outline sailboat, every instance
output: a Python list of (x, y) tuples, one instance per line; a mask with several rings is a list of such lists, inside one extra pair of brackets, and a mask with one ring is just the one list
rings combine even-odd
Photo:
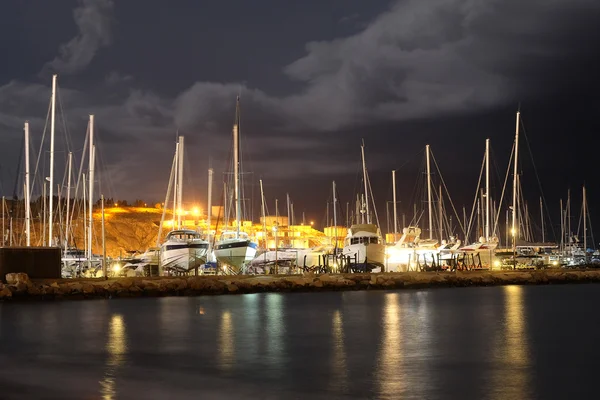
[(234, 230), (226, 230), (222, 232), (220, 240), (215, 243), (214, 250), (215, 256), (219, 262), (232, 268), (233, 272), (239, 273), (247, 263), (254, 259), (257, 249), (257, 244), (251, 240), (247, 233), (241, 231), (241, 199), (240, 176), (240, 162), (239, 158), (240, 148), (240, 142), (239, 138), (240, 128), (240, 99), (238, 95), (236, 102), (236, 108), (235, 119), (233, 127), (233, 156), (235, 211), (236, 218)]
[(361, 152), (363, 171), (364, 188), (365, 192), (362, 198), (360, 211), (362, 215), (361, 223), (351, 225), (346, 236), (342, 253), (345, 258), (350, 260), (349, 264), (351, 268), (363, 268), (367, 270), (379, 269), (383, 270), (385, 261), (385, 248), (379, 227), (375, 224), (371, 223), (371, 217), (369, 211), (369, 201), (368, 180), (364, 152), (364, 143), (361, 147)]
[[(176, 147), (176, 151), (165, 205), (167, 204), (171, 185), (175, 180), (173, 207), (173, 228), (176, 228), (175, 216), (177, 216), (177, 228), (168, 233), (165, 241), (160, 247), (160, 267), (163, 271), (168, 270), (186, 273), (192, 270), (197, 269), (206, 262), (207, 254), (209, 243), (201, 237), (200, 233), (189, 229), (182, 229), (181, 220), (182, 199), (183, 191), (183, 177), (184, 137), (180, 135)], [(161, 227), (164, 220), (164, 212), (161, 222)]]

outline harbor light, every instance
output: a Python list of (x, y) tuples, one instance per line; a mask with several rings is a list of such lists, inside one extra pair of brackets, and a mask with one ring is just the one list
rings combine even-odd
[(501, 262), (499, 260), (495, 260), (493, 264), (495, 266), (493, 267), (499, 268), (501, 266)]
[(199, 207), (194, 207), (192, 211), (193, 215), (195, 216), (199, 216), (201, 215), (201, 211)]
[(516, 232), (517, 231), (513, 228), (512, 230), (511, 228), (511, 233), (513, 237), (515, 236)]

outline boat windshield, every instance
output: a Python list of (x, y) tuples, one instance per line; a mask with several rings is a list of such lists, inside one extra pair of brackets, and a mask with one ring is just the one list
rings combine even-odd
[(375, 243), (373, 244), (379, 243), (378, 237), (354, 237), (350, 239), (350, 243), (353, 244), (362, 244)]
[(191, 231), (180, 231), (178, 232), (173, 232), (168, 235), (167, 240), (169, 239), (178, 240), (189, 240), (196, 239), (200, 237), (198, 233)]

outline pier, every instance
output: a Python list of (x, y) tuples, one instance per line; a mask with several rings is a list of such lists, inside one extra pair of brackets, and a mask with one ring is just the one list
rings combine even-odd
[(226, 275), (178, 277), (92, 279), (43, 279), (31, 280), (25, 273), (12, 273), (6, 275), (6, 284), (0, 284), (0, 301), (33, 300), (44, 300), (145, 297), (215, 295), (272, 292), (310, 292), (352, 290), (401, 290), (414, 289), (510, 285), (536, 285), (578, 283), (600, 283), (600, 270), (540, 270), (536, 271), (511, 271), (419, 272), (385, 273), (323, 274), (306, 273), (301, 275), (244, 275), (230, 276)]

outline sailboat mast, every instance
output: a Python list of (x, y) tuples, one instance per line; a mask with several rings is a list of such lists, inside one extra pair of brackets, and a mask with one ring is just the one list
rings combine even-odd
[(486, 221), (485, 224), (485, 238), (487, 243), (490, 239), (490, 191), (489, 193), (490, 179), (489, 161), (490, 157), (490, 140), (489, 137), (486, 141), (486, 189), (485, 198), (486, 196), (485, 209), (486, 207), (485, 214)]
[(89, 192), (88, 203), (88, 224), (89, 228), (88, 233), (88, 245), (87, 249), (88, 253), (88, 259), (91, 264), (92, 252), (92, 244), (93, 224), (92, 220), (93, 216), (93, 200), (94, 178), (94, 152), (95, 148), (94, 141), (94, 115), (89, 115), (89, 130), (90, 134), (89, 149), (89, 183), (88, 188)]
[[(102, 241), (102, 249), (103, 253), (102, 258), (102, 263), (103, 277), (107, 278), (106, 277), (106, 247), (105, 224), (105, 215), (104, 200), (104, 196), (105, 195), (101, 194), (101, 209)], [(149, 268), (150, 274), (151, 272), (151, 268)]]
[(56, 95), (56, 88), (57, 76), (55, 73), (52, 78), (51, 112), (51, 124), (50, 131), (51, 129), (50, 146), (50, 169), (49, 184), (50, 188), (49, 199), (49, 205), (48, 230), (49, 240), (48, 242), (49, 246), (52, 246), (53, 236), (53, 197), (54, 175), (54, 152), (55, 130), (55, 117)]
[(566, 223), (567, 229), (567, 242), (569, 245), (572, 241), (571, 220), (571, 202), (570, 189), (568, 189), (567, 208), (567, 219)]
[(440, 241), (440, 245), (443, 239), (443, 201), (442, 186), (440, 183), (439, 190), (439, 202), (438, 206), (439, 220), (439, 225)]
[(68, 152), (68, 171), (67, 188), (66, 211), (65, 244), (64, 243), (65, 249), (68, 248), (69, 241), (70, 225), (70, 220), (71, 216), (70, 211), (70, 194), (71, 186), (72, 164), (72, 152)]
[(290, 233), (291, 227), (291, 204), (290, 200), (289, 193), (286, 193), (287, 211), (287, 216), (288, 236), (288, 240), (291, 247), (292, 240), (290, 236), (292, 234)]
[(542, 197), (540, 197), (540, 205), (541, 223), (541, 233), (542, 243), (545, 243), (545, 234), (544, 223), (543, 204)]
[(431, 181), (430, 158), (430, 146), (426, 144), (426, 158), (427, 180), (428, 203), (429, 225), (429, 239), (433, 239), (433, 221), (432, 198)]
[(177, 223), (178, 229), (181, 229), (181, 223), (183, 208), (182, 200), (183, 196), (183, 180), (184, 158), (184, 136), (179, 136), (178, 171), (177, 202)]
[(267, 248), (268, 250), (267, 238), (266, 217), (266, 210), (265, 203), (263, 186), (262, 179), (259, 181), (261, 196), (261, 210), (263, 222), (264, 247), (266, 251)]
[(236, 113), (235, 122), (233, 128), (233, 135), (234, 157), (234, 177), (235, 187), (234, 191), (235, 197), (235, 204), (236, 226), (236, 238), (239, 238), (240, 230), (241, 207), (240, 196), (239, 162), (239, 119), (240, 121), (239, 110), (240, 100), (238, 95), (236, 102)]
[(583, 234), (584, 252), (587, 256), (587, 217), (586, 219), (587, 214), (587, 210), (586, 189), (584, 184), (583, 189), (583, 205), (582, 203), (583, 210), (582, 215), (583, 213)]
[(333, 198), (333, 216), (334, 230), (335, 244), (335, 248), (337, 248), (338, 243), (337, 224), (336, 201), (337, 203), (336, 194), (336, 185), (334, 180), (332, 184)]
[(564, 249), (564, 241), (565, 235), (564, 220), (563, 201), (561, 197), (560, 202), (560, 214), (561, 232), (560, 249), (561, 253), (562, 253)]
[(520, 115), (520, 111), (517, 111), (516, 118), (515, 140), (514, 153), (514, 166), (512, 206), (513, 207), (512, 214), (512, 226), (511, 231), (513, 238), (513, 247), (517, 246), (516, 245), (517, 229), (516, 223), (517, 211), (517, 200), (518, 178), (518, 153), (519, 137)]
[(25, 193), (25, 211), (26, 233), (26, 246), (30, 247), (30, 218), (31, 212), (30, 208), (31, 204), (30, 197), (30, 176), (29, 143), (29, 124), (27, 120), (24, 125), (25, 145)]
[(207, 228), (209, 232), (209, 236), (210, 234), (211, 228), (212, 206), (212, 192), (213, 178), (213, 174), (214, 172), (212, 168), (208, 168), (208, 178), (207, 211)]
[(393, 228), (394, 236), (394, 242), (396, 242), (397, 238), (397, 225), (398, 227), (397, 218), (397, 208), (396, 203), (397, 205), (396, 184), (396, 171), (394, 170), (392, 171), (393, 197), (393, 212), (394, 230)]
[(175, 224), (177, 212), (177, 194), (178, 176), (178, 172), (179, 166), (178, 162), (179, 158), (179, 143), (177, 140), (176, 147), (174, 165), (174, 176), (173, 185), (174, 183), (173, 192), (173, 206), (172, 225), (172, 229), (175, 229)]
[(366, 223), (369, 224), (371, 223), (370, 218), (369, 208), (368, 185), (367, 177), (366, 164), (364, 150), (364, 141), (361, 147), (361, 154), (362, 160), (363, 174), (364, 186), (365, 196), (364, 200), (366, 217)]

